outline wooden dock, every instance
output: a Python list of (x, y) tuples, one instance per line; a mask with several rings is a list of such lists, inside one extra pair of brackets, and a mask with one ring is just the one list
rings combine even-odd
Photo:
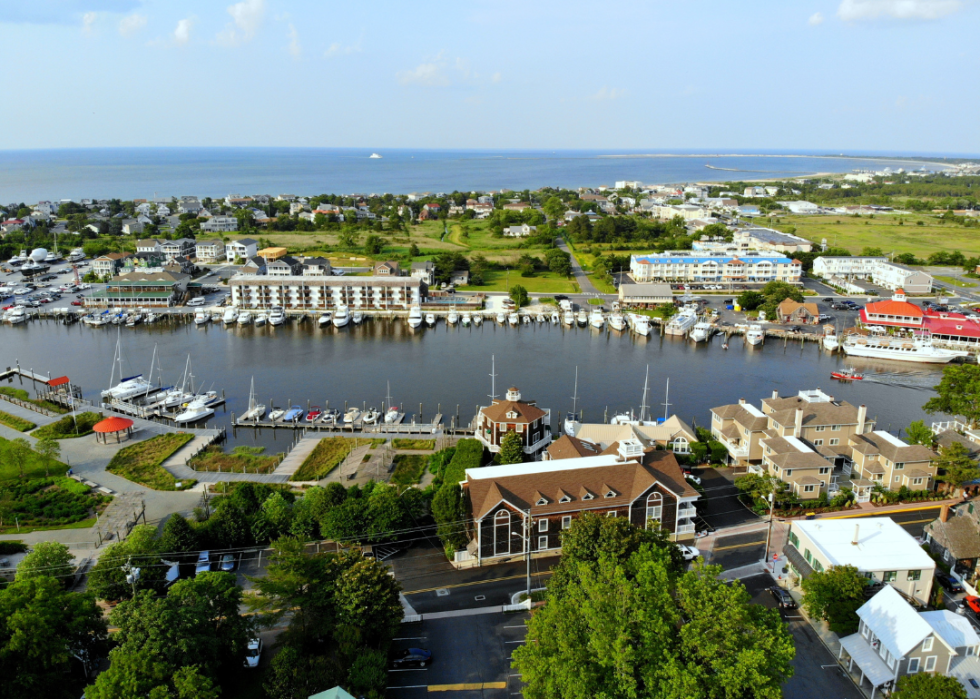
[(443, 414), (437, 413), (431, 422), (404, 422), (406, 415), (402, 412), (394, 423), (365, 424), (360, 417), (352, 423), (339, 426), (333, 423), (311, 422), (300, 420), (285, 422), (281, 420), (273, 421), (267, 419), (251, 421), (239, 421), (233, 413), (231, 423), (233, 428), (250, 429), (250, 428), (300, 430), (305, 435), (310, 433), (327, 436), (340, 436), (352, 434), (398, 435), (403, 434), (433, 434), (443, 429)]

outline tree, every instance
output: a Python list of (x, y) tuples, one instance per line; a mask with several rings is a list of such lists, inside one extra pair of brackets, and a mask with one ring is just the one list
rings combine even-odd
[(49, 476), (49, 468), (52, 461), (56, 461), (60, 458), (61, 450), (59, 442), (55, 439), (51, 437), (42, 437), (35, 443), (34, 451), (42, 457), (45, 467), (45, 476)]
[(465, 522), (468, 517), (468, 509), (463, 491), (458, 483), (446, 482), (438, 490), (432, 500), (432, 515), (437, 524), (437, 533), (445, 548), (447, 556), (451, 558), (455, 551), (463, 548), (468, 542)]
[(893, 699), (967, 699), (968, 695), (964, 686), (959, 679), (935, 673), (920, 672), (912, 675), (905, 675), (899, 678), (892, 695)]
[(766, 301), (766, 297), (761, 293), (754, 291), (745, 291), (737, 297), (737, 303), (743, 310), (748, 311), (755, 310)]
[(804, 608), (811, 617), (828, 620), (831, 630), (841, 636), (855, 632), (858, 627), (857, 609), (865, 603), (864, 591), (869, 581), (858, 570), (855, 566), (834, 566), (824, 571), (816, 571), (802, 582)]
[(962, 417), (972, 428), (980, 419), (980, 365), (972, 364), (951, 365), (944, 366), (942, 379), (938, 385), (934, 386), (937, 395), (929, 399), (923, 408), (930, 415), (938, 412)]
[(384, 241), (380, 236), (372, 234), (366, 237), (364, 245), (365, 253), (369, 255), (378, 255), (383, 251), (384, 245)]
[(409, 256), (414, 258), (420, 256), (420, 251), (418, 245), (414, 243), (412, 243), (409, 249)]
[(549, 270), (556, 274), (567, 277), (572, 274), (572, 268), (569, 254), (558, 248), (551, 248), (546, 254), (546, 259)]
[(401, 585), (388, 572), (387, 567), (374, 559), (357, 556), (338, 577), (335, 584), (334, 597), (337, 624), (347, 626), (357, 630), (360, 642), (374, 648), (386, 647), (394, 636), (402, 621), (404, 610), (399, 600)]
[(516, 285), (510, 288), (509, 294), (512, 301), (513, 300), (517, 308), (521, 308), (529, 303), (529, 298), (527, 290), (522, 285)]
[(923, 420), (912, 421), (906, 431), (906, 441), (910, 444), (916, 444), (931, 447), (933, 442), (933, 434), (931, 429), (926, 426)]
[(0, 696), (11, 699), (34, 699), (38, 697), (64, 698), (77, 697), (68, 691), (64, 678), (69, 669), (73, 656), (79, 658), (90, 670), (106, 650), (107, 625), (92, 595), (66, 592), (59, 581), (50, 577), (40, 576), (24, 580), (19, 579), (0, 591), (0, 672), (3, 678)]
[(198, 538), (196, 533), (189, 522), (180, 513), (174, 513), (168, 519), (164, 526), (160, 541), (161, 552), (165, 554), (187, 552), (197, 550), (198, 546)]
[(882, 249), (878, 247), (864, 247), (859, 255), (866, 257), (881, 257), (885, 255)]
[(3, 454), (4, 459), (17, 467), (20, 478), (24, 478), (24, 467), (31, 454), (30, 444), (23, 438), (16, 438), (7, 442), (4, 449)]
[(940, 448), (939, 458), (934, 461), (938, 471), (936, 480), (945, 483), (951, 488), (955, 488), (966, 482), (980, 478), (980, 469), (975, 461), (970, 456), (968, 449), (962, 444), (958, 442), (953, 442), (947, 447)]
[(523, 441), (521, 435), (514, 431), (506, 433), (501, 440), (500, 448), (497, 461), (503, 465), (521, 463), (524, 461)]
[(35, 544), (33, 550), (21, 561), (16, 570), (16, 580), (27, 580), (42, 577), (54, 578), (66, 588), (70, 586), (74, 573), (74, 567), (72, 563), (74, 557), (66, 545), (59, 542), (48, 541)]
[(554, 222), (559, 221), (563, 218), (566, 209), (565, 205), (560, 198), (556, 196), (553, 196), (546, 200), (542, 208), (550, 221)]
[(140, 577), (134, 588), (138, 590), (156, 587), (165, 578), (165, 568), (160, 562), (159, 552), (160, 542), (156, 537), (156, 527), (149, 525), (137, 525), (124, 540), (109, 545), (89, 573), (87, 589), (100, 599), (107, 600), (119, 600), (132, 598), (134, 586), (126, 581), (127, 572), (124, 567), (128, 562), (141, 569)]

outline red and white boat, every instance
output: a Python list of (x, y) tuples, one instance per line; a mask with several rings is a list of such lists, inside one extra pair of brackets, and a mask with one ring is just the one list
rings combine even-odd
[(317, 406), (313, 406), (306, 416), (306, 422), (314, 422), (320, 417), (322, 413), (321, 408)]
[(843, 371), (835, 371), (831, 372), (831, 378), (841, 381), (861, 380), (864, 378), (862, 374), (856, 372), (852, 369), (848, 369)]

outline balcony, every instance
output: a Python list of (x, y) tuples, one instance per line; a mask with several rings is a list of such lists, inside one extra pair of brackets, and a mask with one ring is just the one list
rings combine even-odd
[(696, 532), (695, 524), (691, 523), (686, 524), (681, 524), (677, 526), (675, 534), (677, 535), (692, 534)]
[(677, 515), (678, 519), (694, 519), (697, 515), (696, 508), (692, 504), (688, 503), (684, 503), (677, 511)]

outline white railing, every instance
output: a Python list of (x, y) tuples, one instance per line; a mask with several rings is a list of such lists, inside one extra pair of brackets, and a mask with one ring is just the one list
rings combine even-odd
[(695, 524), (689, 524), (687, 525), (678, 525), (676, 530), (676, 534), (686, 534), (695, 533)]
[(957, 420), (952, 421), (936, 422), (931, 423), (931, 429), (933, 433), (937, 433), (949, 430), (960, 431), (965, 431), (969, 429), (969, 426)]
[(687, 519), (692, 518), (696, 516), (696, 508), (692, 505), (682, 506), (678, 510), (678, 518), (683, 519)]
[(765, 472), (762, 466), (758, 464), (749, 464), (747, 468), (747, 472), (759, 475), (764, 475)]

